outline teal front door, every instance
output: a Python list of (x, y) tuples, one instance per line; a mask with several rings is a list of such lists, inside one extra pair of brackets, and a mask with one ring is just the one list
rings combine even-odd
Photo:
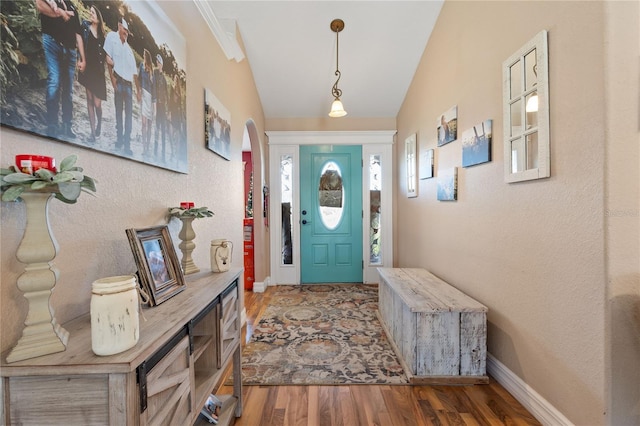
[(362, 252), (362, 146), (319, 145), (315, 146), (302, 145), (300, 149), (300, 175), (301, 283), (362, 282), (363, 271)]

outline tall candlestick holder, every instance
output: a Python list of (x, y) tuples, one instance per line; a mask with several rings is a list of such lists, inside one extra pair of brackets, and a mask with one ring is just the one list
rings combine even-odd
[(17, 259), (25, 265), (25, 271), (18, 277), (17, 286), (28, 302), (28, 310), (21, 337), (8, 354), (6, 361), (10, 363), (66, 350), (69, 333), (56, 321), (54, 311), (50, 303), (51, 295), (58, 279), (58, 270), (52, 264), (58, 252), (58, 245), (51, 230), (48, 217), (48, 203), (53, 197), (67, 204), (74, 204), (82, 192), (96, 192), (95, 181), (91, 177), (84, 175), (82, 168), (76, 166), (77, 157), (74, 153), (63, 159), (57, 172), (54, 157), (35, 155), (21, 154), (16, 156), (16, 165), (0, 171), (2, 183), (2, 202), (9, 202), (22, 200), (26, 208), (26, 225), (22, 240), (16, 252)]
[(210, 217), (215, 214), (206, 207), (200, 207), (196, 208), (193, 202), (181, 202), (179, 207), (169, 207), (169, 216), (179, 218), (182, 222), (182, 227), (178, 235), (181, 240), (179, 247), (182, 252), (183, 256), (181, 260), (181, 265), (183, 270), (183, 274), (186, 275), (199, 272), (200, 270), (195, 264), (191, 255), (195, 247), (194, 239), (195, 235), (192, 225), (193, 220), (199, 218)]
[(200, 270), (195, 264), (192, 258), (192, 253), (196, 246), (193, 241), (195, 237), (195, 233), (191, 224), (196, 217), (190, 216), (179, 217), (182, 222), (182, 227), (178, 235), (181, 240), (179, 247), (181, 250), (183, 255), (181, 261), (183, 272), (186, 275), (199, 272)]
[(25, 204), (27, 221), (23, 237), (16, 253), (18, 260), (26, 265), (25, 270), (18, 278), (17, 286), (29, 303), (27, 315), (21, 337), (7, 356), (6, 361), (10, 363), (66, 350), (69, 333), (56, 321), (54, 311), (50, 303), (50, 298), (58, 277), (58, 270), (53, 266), (53, 262), (58, 252), (58, 245), (51, 230), (48, 217), (48, 204), (55, 194), (51, 192), (23, 192), (21, 197)]

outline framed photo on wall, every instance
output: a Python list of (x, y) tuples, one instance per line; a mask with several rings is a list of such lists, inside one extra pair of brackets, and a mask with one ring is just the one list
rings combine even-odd
[(205, 121), (205, 139), (206, 147), (226, 160), (230, 160), (231, 156), (231, 143), (230, 139), (231, 125), (231, 116), (229, 112), (215, 96), (210, 89), (205, 89), (205, 103), (204, 107)]
[[(84, 0), (8, 1), (2, 0), (2, 12), (7, 28), (14, 35), (3, 40), (3, 65), (0, 69), (2, 81), (0, 104), (2, 125), (58, 141), (91, 149), (135, 161), (183, 173), (188, 172), (186, 126), (186, 42), (160, 7), (158, 2), (134, 0), (128, 1), (113, 0), (95, 1)], [(70, 19), (47, 17), (54, 6), (67, 12)], [(76, 36), (60, 38), (65, 31)]]
[(437, 183), (437, 199), (440, 201), (457, 201), (457, 181), (458, 167), (453, 168), (448, 170), (438, 172)]
[(486, 120), (466, 130), (462, 134), (462, 166), (467, 167), (491, 161), (492, 120)]
[(420, 174), (419, 177), (422, 180), (432, 178), (434, 177), (434, 161), (435, 149), (429, 149), (421, 153), (419, 165)]
[(447, 111), (440, 115), (437, 122), (437, 137), (438, 143), (436, 144), (440, 147), (456, 140), (457, 138), (457, 105), (452, 107)]

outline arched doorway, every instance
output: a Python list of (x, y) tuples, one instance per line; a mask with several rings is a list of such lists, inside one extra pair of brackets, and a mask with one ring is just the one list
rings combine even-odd
[(251, 231), (252, 259), (244, 258), (245, 278), (250, 277), (251, 286), (247, 286), (247, 279), (245, 279), (245, 289), (250, 290), (254, 282), (263, 282), (268, 274), (268, 238), (264, 205), (264, 188), (266, 188), (264, 151), (254, 121), (250, 119), (245, 123), (243, 138), (242, 151), (245, 185), (245, 219), (252, 219), (244, 222), (252, 224), (250, 231), (245, 225), (245, 243), (248, 244), (249, 235), (246, 234)]

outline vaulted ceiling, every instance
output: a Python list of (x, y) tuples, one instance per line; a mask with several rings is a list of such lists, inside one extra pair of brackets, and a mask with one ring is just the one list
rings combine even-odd
[[(345, 22), (345, 28), (339, 35), (339, 68), (342, 74), (338, 87), (343, 91), (342, 100), (349, 117), (395, 117), (405, 96), (441, 8), (442, 1), (325, 1), (203, 1), (199, 7), (210, 15), (206, 19), (222, 25), (230, 37), (236, 24), (245, 47), (246, 57), (252, 70), (266, 118), (309, 118), (326, 117), (332, 100), (331, 89), (336, 79), (336, 33), (329, 28), (332, 19), (339, 18)], [(244, 56), (240, 53), (230, 53), (238, 59)]]

